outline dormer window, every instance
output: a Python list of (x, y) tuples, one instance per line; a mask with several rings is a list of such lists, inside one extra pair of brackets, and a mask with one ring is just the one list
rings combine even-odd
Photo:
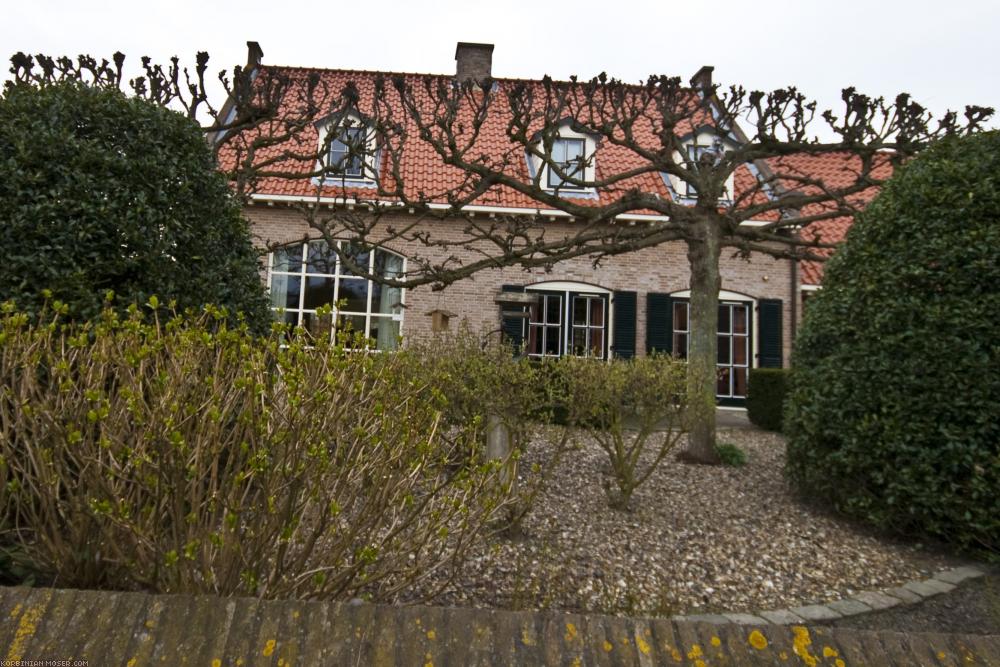
[(374, 134), (368, 126), (353, 114), (345, 116), (329, 118), (318, 123), (320, 147), (324, 152), (321, 168), (325, 179), (332, 182), (344, 180), (368, 182), (367, 188), (377, 178), (378, 168), (378, 154)]
[[(585, 179), (585, 161), (586, 147), (584, 139), (559, 137), (553, 141), (551, 158), (554, 165), (570, 178)], [(550, 168), (548, 172), (548, 188), (580, 188), (580, 186), (566, 181), (557, 174), (555, 170)]]
[(364, 163), (367, 153), (366, 139), (364, 129), (360, 127), (342, 128), (338, 137), (330, 141), (330, 146), (327, 165), (329, 172), (335, 175), (356, 178), (364, 178)]
[(540, 133), (533, 138), (534, 145), (525, 154), (530, 179), (537, 180), (539, 185), (561, 196), (591, 198), (596, 196), (595, 188), (592, 184), (596, 179), (596, 166), (599, 137), (574, 130), (571, 120), (567, 120), (560, 124), (558, 134), (545, 136)]
[[(713, 162), (717, 160), (718, 156), (718, 150), (715, 146), (705, 145), (693, 144), (686, 147), (689, 164), (692, 169), (696, 171), (703, 160), (708, 160), (710, 155)], [(686, 197), (695, 198), (698, 196), (697, 189), (692, 183), (685, 182), (686, 188)]]
[[(732, 150), (737, 145), (729, 138), (721, 135), (712, 127), (705, 127), (689, 135), (679, 138), (679, 144), (673, 155), (673, 159), (676, 164), (697, 175), (703, 164), (709, 168), (718, 166), (728, 150)], [(662, 176), (674, 197), (687, 203), (698, 198), (697, 185), (688, 182), (678, 174), (668, 174), (664, 172)], [(734, 190), (734, 175), (731, 170), (724, 182), (720, 201), (730, 201)]]

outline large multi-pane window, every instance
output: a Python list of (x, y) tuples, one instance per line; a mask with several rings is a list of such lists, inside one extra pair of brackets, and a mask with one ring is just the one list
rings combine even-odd
[[(282, 247), (271, 253), (269, 268), (269, 284), (272, 308), (280, 313), (286, 323), (305, 329), (311, 336), (334, 335), (338, 332), (360, 333), (368, 339), (367, 347), (383, 350), (396, 350), (403, 316), (402, 303), (404, 294), (402, 288), (388, 287), (359, 275), (338, 257), (337, 252), (320, 239)], [(400, 276), (404, 270), (404, 258), (382, 249), (364, 249), (342, 240), (338, 245), (355, 266), (366, 269), (373, 275), (391, 278)], [(316, 312), (324, 306), (334, 307), (332, 315), (321, 315)]]
[(744, 303), (724, 303), (719, 305), (717, 368), (717, 397), (746, 398), (748, 369), (750, 365), (749, 305)]
[(528, 356), (535, 358), (554, 358), (567, 354), (604, 359), (607, 352), (607, 321), (608, 295), (560, 291), (529, 290), (537, 293), (537, 301), (529, 307), (526, 328), (525, 345)]
[[(746, 398), (748, 370), (750, 366), (751, 332), (750, 320), (751, 304), (744, 302), (724, 302), (719, 305), (717, 335), (717, 397), (722, 398)], [(673, 329), (672, 349), (675, 355), (682, 358), (687, 358), (690, 346), (690, 325), (689, 302), (674, 300), (672, 313)]]
[[(558, 138), (553, 141), (551, 160), (567, 176), (580, 179), (584, 178), (583, 160), (585, 149), (585, 143), (584, 139), (566, 138)], [(579, 188), (580, 186), (567, 182), (556, 173), (554, 169), (548, 168), (548, 186), (552, 188), (558, 187), (565, 188)]]
[(606, 322), (606, 299), (598, 295), (574, 294), (572, 298), (571, 305), (572, 320), (571, 325), (571, 351), (573, 355), (604, 358)]

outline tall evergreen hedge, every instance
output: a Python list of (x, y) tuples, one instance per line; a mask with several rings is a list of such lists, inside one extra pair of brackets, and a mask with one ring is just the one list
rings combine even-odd
[(940, 539), (967, 550), (1000, 556), (1000, 249), (1000, 132), (991, 132), (941, 142), (899, 170), (851, 229), (845, 244), (827, 266), (823, 290), (811, 301), (797, 344), (785, 423), (788, 436), (788, 475), (801, 492), (882, 528)]
[(746, 403), (747, 415), (752, 424), (771, 431), (782, 431), (782, 426), (789, 370), (780, 368), (755, 368), (750, 370)]
[(0, 96), (0, 301), (14, 299), (22, 310), (38, 311), (46, 290), (69, 306), (70, 316), (88, 320), (102, 311), (106, 292), (113, 289), (122, 307), (133, 302), (144, 303), (154, 293), (163, 301), (176, 300), (179, 309), (211, 303), (244, 313), (262, 329), (268, 325), (267, 303), (248, 226), (196, 123), (178, 113), (111, 90), (68, 83), (42, 86), (13, 85)]

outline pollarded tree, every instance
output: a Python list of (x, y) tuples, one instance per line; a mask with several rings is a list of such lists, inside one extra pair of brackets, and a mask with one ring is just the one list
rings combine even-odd
[[(853, 215), (896, 165), (938, 138), (972, 132), (991, 114), (991, 110), (969, 107), (963, 120), (951, 112), (935, 123), (925, 109), (902, 94), (891, 103), (845, 89), (843, 114), (822, 113), (830, 139), (820, 140), (810, 130), (816, 107), (794, 89), (752, 94), (735, 87), (721, 94), (705, 69), (686, 87), (676, 78), (656, 76), (639, 86), (601, 77), (585, 82), (478, 80), (456, 81), (453, 77), (409, 75), (386, 77), (340, 72), (326, 76), (264, 67), (260, 79), (289, 77), (328, 95), (315, 105), (327, 111), (316, 122), (325, 125), (325, 134), (310, 126), (277, 152), (271, 144), (254, 158), (260, 128), (232, 138), (229, 164), (260, 164), (254, 175), (266, 190), (277, 180), (315, 178), (315, 206), (302, 206), (309, 224), (328, 240), (350, 237), (362, 244), (423, 244), (436, 252), (409, 257), (408, 273), (386, 281), (402, 288), (428, 283), (440, 288), (482, 270), (507, 265), (548, 268), (565, 259), (583, 256), (598, 264), (607, 257), (675, 241), (685, 244), (690, 267), (691, 319), (688, 376), (692, 422), (687, 456), (698, 461), (715, 462), (715, 399), (720, 260), (724, 253), (794, 259), (822, 258), (832, 246), (810, 228), (827, 220)], [(506, 199), (502, 192), (520, 196), (536, 214), (477, 216), (471, 206)], [(434, 193), (418, 189), (412, 176), (416, 154), (436, 156)], [(839, 156), (842, 167), (832, 179), (802, 168), (802, 157)], [(420, 224), (425, 218), (460, 218), (462, 233), (431, 237)], [(377, 184), (373, 190), (351, 188), (345, 163)], [(575, 221), (571, 232), (551, 232), (543, 222), (554, 214)], [(341, 163), (330, 169), (331, 141), (340, 141)], [(389, 217), (402, 206), (414, 214), (409, 225)], [(349, 256), (339, 257), (352, 270), (378, 280)], [(578, 149), (568, 155), (565, 136), (577, 137)], [(330, 208), (338, 197), (350, 205)], [(377, 149), (380, 164), (370, 159)]]
[(991, 132), (943, 141), (898, 170), (848, 234), (845, 244), (826, 268), (823, 290), (811, 302), (796, 347), (793, 380), (787, 403), (788, 471), (792, 480), (807, 496), (884, 528), (946, 540), (964, 548), (1000, 554), (1000, 343), (995, 328), (1000, 302), (1000, 132)]
[(267, 329), (268, 315), (266, 298), (259, 279), (258, 257), (238, 200), (232, 195), (225, 177), (216, 170), (212, 153), (197, 125), (182, 114), (114, 90), (71, 81), (40, 85), (19, 84), (8, 87), (0, 98), (0, 287), (0, 300), (14, 299), (23, 310), (36, 311), (48, 297), (67, 303), (73, 317), (92, 318), (99, 313), (110, 290), (122, 305), (145, 302), (151, 295), (176, 302), (180, 309), (211, 303), (244, 313), (258, 329)]
[[(214, 118), (212, 141), (221, 163), (241, 194), (249, 195), (262, 184), (291, 181), (307, 182), (315, 204), (300, 206), (306, 219), (327, 241), (349, 238), (363, 247), (401, 242), (426, 245), (429, 253), (410, 255), (406, 274), (375, 275), (334, 244), (342, 263), (353, 272), (395, 287), (443, 286), (499, 266), (547, 267), (573, 257), (603, 258), (672, 242), (685, 244), (690, 267), (691, 324), (688, 377), (693, 417), (688, 454), (699, 461), (715, 461), (715, 395), (720, 259), (727, 252), (749, 257), (753, 253), (792, 260), (822, 258), (831, 248), (814, 229), (822, 221), (853, 215), (891, 170), (938, 138), (973, 132), (990, 116), (993, 110), (968, 106), (963, 117), (949, 112), (938, 120), (904, 94), (889, 102), (844, 89), (842, 112), (822, 112), (793, 87), (765, 94), (734, 87), (721, 92), (705, 67), (686, 86), (676, 77), (654, 76), (637, 86), (602, 76), (583, 82), (493, 80), (488, 73), (467, 77), (332, 72), (263, 66), (259, 47), (252, 42), (250, 63), (234, 72), (228, 103)], [(14, 63), (15, 78), (28, 80), (94, 76), (108, 86), (121, 86), (121, 62), (103, 68), (21, 56)], [(176, 61), (164, 71), (144, 63), (147, 76), (176, 97), (202, 98), (203, 57), (188, 88), (182, 86)], [(527, 202), (525, 215), (476, 216), (470, 205), (487, 203), (499, 192), (515, 193)], [(413, 155), (434, 156), (435, 192), (420, 189), (412, 172)], [(802, 168), (802, 157), (841, 156), (843, 165), (834, 179)], [(420, 222), (428, 218), (459, 220), (446, 236), (436, 237), (424, 232)], [(572, 232), (552, 232), (540, 221), (539, 214), (575, 220)], [(583, 138), (581, 150), (569, 152), (561, 139), (565, 132)], [(352, 188), (347, 174), (357, 172), (376, 186)], [(414, 214), (408, 224), (386, 216), (403, 208)], [(818, 117), (826, 128), (822, 140), (812, 128)], [(131, 81), (131, 89), (143, 96), (151, 89)], [(565, 196), (578, 191), (594, 196)]]

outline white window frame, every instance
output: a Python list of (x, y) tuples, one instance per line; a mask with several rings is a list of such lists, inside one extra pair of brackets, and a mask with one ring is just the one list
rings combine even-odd
[[(374, 184), (377, 180), (379, 164), (378, 147), (374, 131), (357, 115), (349, 114), (342, 117), (331, 118), (319, 125), (319, 149), (322, 155), (319, 166), (323, 181), (332, 184), (345, 182), (354, 183)], [(346, 134), (353, 131), (364, 132), (364, 152), (361, 163), (361, 174), (356, 174), (337, 171), (331, 163), (334, 142), (344, 143), (341, 138)], [(337, 138), (328, 141), (330, 132), (336, 130), (340, 133)]]
[[(560, 128), (557, 136), (553, 138), (553, 152), (557, 141), (562, 140), (579, 140), (583, 142), (583, 150), (584, 166), (582, 175), (575, 174), (581, 180), (585, 182), (593, 182), (596, 177), (596, 158), (597, 142), (593, 136), (572, 130), (567, 124)], [(552, 177), (557, 177), (554, 173), (550, 173), (551, 169), (548, 163), (540, 157), (530, 154), (528, 158), (530, 175), (533, 177), (540, 172), (540, 184), (546, 191), (554, 193), (565, 193), (569, 195), (582, 194), (589, 195), (597, 192), (593, 186), (580, 186), (565, 182), (557, 186), (550, 185)], [(545, 154), (544, 141), (539, 140), (535, 147), (540, 154)], [(549, 155), (550, 159), (555, 155)]]
[[(716, 134), (709, 130), (703, 130), (686, 139), (681, 145), (681, 151), (674, 151), (673, 160), (676, 164), (692, 169), (692, 160), (691, 151), (694, 150), (696, 154), (698, 149), (714, 147), (723, 154), (727, 148), (726, 142), (720, 140)], [(693, 185), (673, 174), (668, 175), (664, 173), (672, 190), (682, 201), (694, 201), (697, 197), (697, 193)], [(731, 201), (735, 186), (735, 173), (731, 173), (726, 180), (721, 200), (726, 201)]]
[[(568, 177), (577, 178), (582, 176), (585, 180), (586, 174), (587, 144), (586, 140), (582, 138), (558, 136), (553, 140), (551, 158), (553, 163), (566, 173)], [(546, 173), (546, 189), (566, 189), (579, 190), (584, 188), (575, 184), (562, 180), (551, 166), (547, 166)], [(557, 159), (557, 151), (561, 149), (563, 154), (558, 157), (564, 157), (570, 144), (579, 146), (579, 157), (572, 159)], [(553, 184), (553, 179), (560, 179), (559, 183)], [(581, 159), (584, 160), (582, 167), (580, 163)]]
[[(546, 322), (547, 316), (546, 308), (550, 300), (546, 300), (541, 312), (541, 319), (537, 321), (531, 320), (529, 307), (529, 316), (525, 321), (522, 333), (525, 347), (527, 352), (532, 327), (540, 328), (542, 337), (541, 353), (526, 352), (527, 356), (534, 359), (557, 358), (572, 353), (573, 345), (573, 333), (575, 329), (593, 329), (600, 328), (603, 332), (603, 344), (600, 356), (589, 355), (590, 345), (587, 346), (588, 353), (580, 356), (605, 360), (609, 359), (613, 348), (612, 333), (613, 302), (611, 290), (584, 283), (561, 281), (553, 281), (525, 286), (525, 292), (551, 296), (560, 296), (560, 314), (558, 326), (560, 330), (560, 336), (557, 354), (546, 353), (546, 345), (549, 328), (554, 328), (557, 324)], [(589, 324), (590, 304), (588, 303), (587, 325), (577, 325), (573, 324), (573, 298), (600, 299), (604, 304), (604, 318), (602, 327), (595, 327)], [(593, 334), (587, 331), (587, 342)]]
[[(397, 336), (404, 335), (404, 315), (406, 304), (406, 288), (399, 288), (399, 303), (390, 314), (375, 313), (372, 309), (373, 294), (375, 281), (363, 277), (350, 275), (343, 272), (339, 256), (333, 253), (335, 265), (332, 273), (314, 273), (308, 271), (307, 263), (310, 244), (326, 243), (321, 239), (308, 239), (290, 243), (285, 247), (302, 246), (302, 251), (297, 272), (275, 270), (275, 251), (268, 252), (267, 286), (269, 293), (275, 276), (285, 276), (299, 279), (298, 305), (293, 308), (271, 304), (271, 311), (284, 315), (289, 312), (297, 313), (295, 327), (305, 326), (306, 314), (316, 315), (317, 308), (305, 308), (307, 278), (316, 278), (333, 279), (334, 283), (331, 319), (330, 334), (333, 338), (341, 328), (338, 323), (341, 317), (364, 317), (364, 335), (370, 342), (373, 321), (387, 320), (398, 323)], [(362, 281), (366, 283), (365, 311), (338, 309), (335, 303), (343, 298), (340, 289), (343, 281)], [(376, 261), (376, 253), (380, 252), (401, 259), (400, 274), (405, 274), (407, 267), (407, 257), (384, 248), (373, 247), (368, 250), (368, 272), (374, 274)], [(338, 240), (336, 244), (340, 247), (351, 242)], [(366, 344), (365, 349), (375, 351), (377, 347)], [(381, 284), (381, 290), (393, 289)]]
[[(330, 140), (326, 156), (327, 168), (334, 176), (350, 179), (365, 179), (365, 164), (369, 152), (366, 144), (362, 155), (351, 155), (351, 150), (355, 143), (367, 143), (364, 138), (365, 127), (341, 127), (340, 136)], [(335, 161), (334, 152), (342, 153), (342, 157)], [(361, 135), (361, 142), (357, 137), (351, 138), (354, 134)], [(337, 145), (343, 146), (343, 150), (336, 150)], [(345, 163), (340, 169), (337, 165), (341, 162)], [(356, 171), (350, 169), (356, 164)]]
[[(747, 295), (720, 289), (719, 298), (719, 306), (730, 305), (746, 306), (749, 326), (746, 334), (735, 334), (747, 338), (747, 354), (746, 363), (737, 365), (733, 363), (734, 352), (732, 340), (733, 336), (733, 324), (730, 320), (730, 333), (717, 335), (728, 335), (730, 339), (729, 364), (725, 364), (730, 368), (736, 366), (746, 369), (747, 376), (746, 381), (748, 386), (750, 369), (758, 367), (758, 357), (756, 350), (759, 345), (757, 308), (758, 300)], [(671, 348), (674, 349), (674, 333), (680, 331), (687, 334), (687, 347), (684, 358), (688, 357), (690, 346), (690, 289), (670, 294), (672, 308), (677, 305), (677, 299), (686, 302), (687, 308), (687, 328), (683, 331), (676, 329), (676, 324), (672, 324), (671, 331)], [(716, 394), (717, 399), (743, 401), (747, 396), (734, 396), (732, 391), (734, 382), (730, 374), (730, 391), (729, 395)], [(671, 312), (671, 321), (675, 322), (674, 313)], [(719, 366), (717, 358), (715, 365)]]
[[(536, 310), (539, 318), (531, 319), (532, 307), (528, 306), (528, 316), (525, 327), (524, 336), (526, 350), (531, 338), (533, 329), (538, 331), (537, 335), (540, 340), (539, 352), (527, 352), (528, 358), (560, 358), (564, 353), (566, 349), (565, 320), (566, 316), (566, 301), (568, 293), (552, 291), (540, 291), (536, 292), (540, 295), (539, 306)], [(558, 329), (558, 337), (555, 354), (547, 352), (550, 330)], [(555, 322), (549, 322), (552, 303), (558, 304)]]

